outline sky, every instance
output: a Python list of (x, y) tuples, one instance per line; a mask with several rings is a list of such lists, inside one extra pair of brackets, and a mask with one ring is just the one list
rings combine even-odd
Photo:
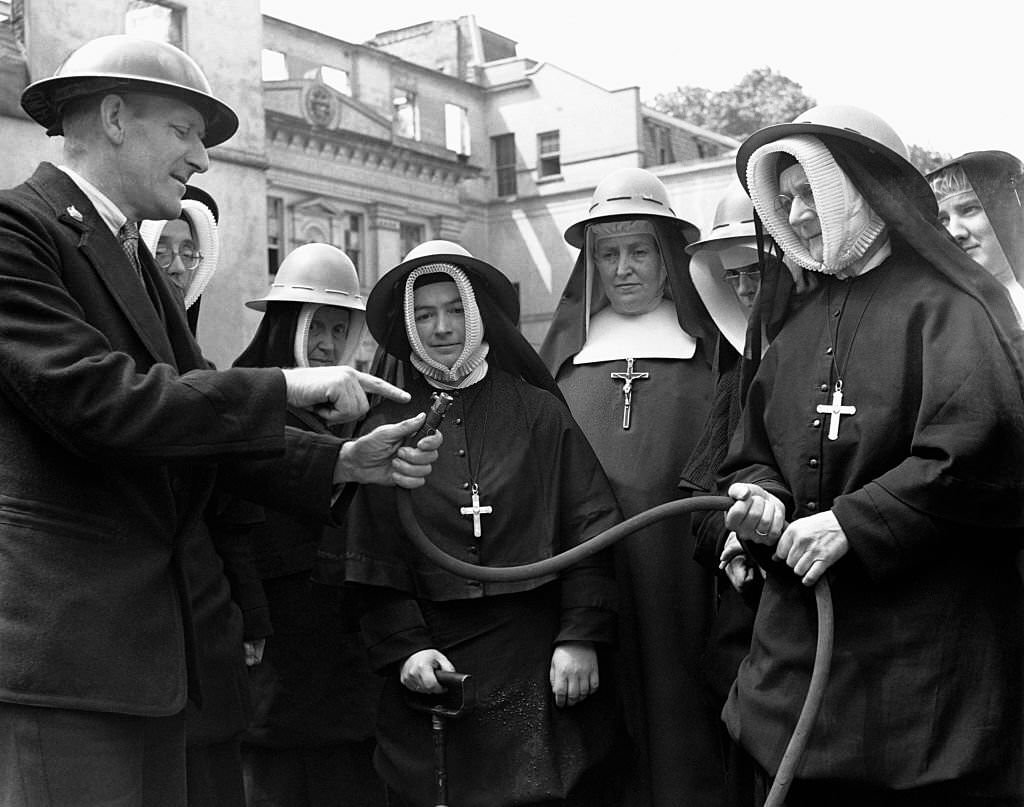
[(804, 92), (818, 102), (851, 104), (871, 110), (891, 124), (905, 141), (953, 156), (976, 149), (1003, 149), (1024, 158), (1024, 98), (1019, 36), (1024, 22), (1024, 3), (1014, 0), (870, 0), (807, 2), (756, 0), (626, 3), (562, 0), (420, 0), (351, 3), (334, 0), (261, 0), (263, 12), (359, 44), (379, 32), (437, 19), (452, 19), (473, 14), (479, 25), (518, 42), (518, 55), (554, 64), (609, 90), (638, 85), (644, 102), (678, 86), (695, 85), (714, 90), (728, 90), (752, 69), (768, 66), (802, 85)]

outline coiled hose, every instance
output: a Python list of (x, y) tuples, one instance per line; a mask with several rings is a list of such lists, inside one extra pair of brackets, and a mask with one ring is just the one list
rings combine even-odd
[[(503, 582), (524, 580), (556, 573), (609, 546), (626, 536), (662, 519), (701, 510), (727, 510), (733, 503), (732, 498), (719, 496), (699, 496), (663, 503), (633, 516), (578, 545), (552, 557), (531, 563), (508, 567), (491, 567), (472, 564), (453, 557), (444, 552), (424, 533), (415, 516), (411, 490), (398, 489), (397, 506), (400, 519), (408, 538), (416, 548), (439, 567), (463, 578), (487, 582)], [(800, 763), (822, 701), (831, 666), (834, 632), (834, 621), (830, 586), (825, 576), (815, 586), (818, 626), (815, 660), (808, 690), (795, 727), (779, 765), (764, 807), (781, 807)]]

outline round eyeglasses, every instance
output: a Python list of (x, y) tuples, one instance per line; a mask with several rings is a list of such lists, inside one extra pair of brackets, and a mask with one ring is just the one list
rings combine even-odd
[(756, 268), (750, 269), (732, 269), (724, 270), (722, 275), (725, 280), (731, 283), (738, 283), (741, 278), (748, 279), (760, 279), (760, 269)]
[(775, 197), (774, 202), (775, 210), (789, 214), (793, 205), (794, 199), (800, 199), (804, 206), (816, 212), (816, 206), (813, 194), (809, 186), (800, 189), (793, 195), (780, 193)]
[(183, 241), (177, 250), (159, 244), (154, 254), (157, 265), (162, 269), (167, 269), (171, 267), (175, 257), (179, 259), (186, 270), (195, 269), (204, 257), (202, 253), (198, 251), (195, 245), (188, 241)]

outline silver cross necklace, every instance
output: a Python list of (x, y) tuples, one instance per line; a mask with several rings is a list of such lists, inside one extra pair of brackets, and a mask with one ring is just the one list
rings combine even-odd
[[(829, 341), (827, 351), (830, 356), (835, 379), (832, 391), (832, 398), (830, 404), (819, 404), (816, 408), (816, 413), (829, 415), (827, 438), (833, 441), (838, 439), (841, 417), (856, 415), (857, 407), (851, 404), (844, 404), (844, 376), (852, 354), (853, 345), (867, 310), (875, 294), (882, 284), (878, 282), (869, 296), (862, 309), (850, 337), (845, 356), (841, 366), (838, 361), (838, 338), (841, 322), (853, 285), (854, 279), (843, 281), (846, 285), (846, 290), (841, 304), (837, 310), (832, 310), (831, 289), (835, 281), (830, 280), (826, 287), (826, 305), (825, 309), (826, 325)], [(831, 322), (835, 319), (835, 329), (833, 333)]]
[(480, 437), (480, 444), (474, 471), (474, 467), (470, 442), (468, 410), (468, 402), (463, 394), (463, 418), (465, 422), (466, 457), (469, 474), (471, 505), (460, 507), (460, 515), (473, 518), (473, 533), (475, 538), (482, 538), (481, 516), (493, 514), (493, 508), (489, 505), (481, 505), (480, 492), (478, 480), (486, 438), (486, 428), (491, 406), (490, 390), (483, 388), (485, 384), (490, 384), (490, 373), (478, 385), (477, 393), (474, 397), (474, 403), (483, 397), (485, 399), (483, 404), (484, 412)]

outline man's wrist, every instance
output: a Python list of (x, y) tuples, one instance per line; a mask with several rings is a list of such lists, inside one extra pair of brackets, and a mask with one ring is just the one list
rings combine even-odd
[(345, 441), (339, 448), (332, 481), (335, 486), (335, 493), (339, 492), (343, 486), (351, 482), (357, 482), (356, 473), (351, 458), (351, 447), (352, 441)]

